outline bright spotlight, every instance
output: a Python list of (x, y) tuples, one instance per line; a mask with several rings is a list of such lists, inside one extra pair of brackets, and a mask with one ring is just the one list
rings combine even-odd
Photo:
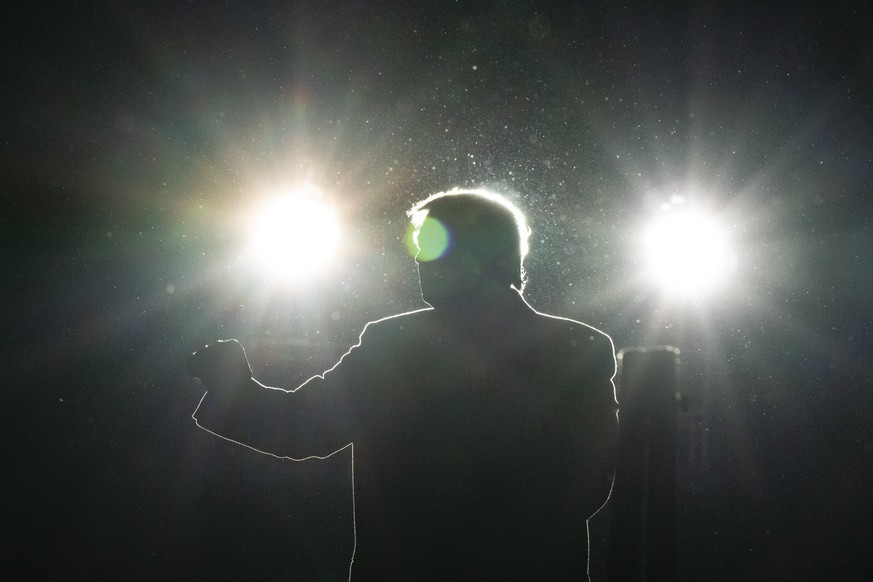
[(652, 282), (674, 295), (699, 295), (713, 290), (725, 282), (735, 267), (735, 260), (728, 243), (727, 235), (716, 220), (698, 211), (675, 208), (669, 210), (649, 225), (645, 232), (643, 242), (648, 265), (648, 274)]
[(291, 281), (303, 280), (321, 271), (336, 248), (340, 235), (335, 216), (331, 209), (322, 203), (303, 196), (288, 195), (268, 201), (254, 214), (249, 225), (250, 247), (251, 258), (263, 269), (276, 278)]

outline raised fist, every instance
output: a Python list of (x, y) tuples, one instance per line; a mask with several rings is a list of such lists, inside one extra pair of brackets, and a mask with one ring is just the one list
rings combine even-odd
[(190, 356), (187, 361), (187, 374), (193, 378), (199, 378), (206, 387), (218, 389), (224, 386), (235, 386), (252, 378), (252, 372), (242, 346), (236, 339), (220, 340), (197, 351)]

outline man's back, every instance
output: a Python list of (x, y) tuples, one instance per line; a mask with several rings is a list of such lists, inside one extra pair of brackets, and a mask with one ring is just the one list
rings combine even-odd
[(435, 308), (385, 319), (368, 325), (359, 343), (330, 372), (312, 378), (294, 392), (266, 388), (254, 380), (238, 342), (195, 356), (192, 370), (213, 385), (194, 415), (202, 427), (263, 452), (295, 459), (327, 456), (353, 443), (356, 541), (352, 580), (584, 580), (587, 563), (587, 519), (608, 499), (617, 432), (616, 405), (612, 380), (616, 366), (611, 339), (585, 324), (535, 313), (521, 297), (525, 281), (523, 264), (530, 232), (520, 211), (502, 197), (483, 191), (453, 191), (432, 196), (411, 210), (423, 300)]
[(610, 380), (615, 369), (611, 340), (597, 330), (578, 323), (536, 314), (519, 300), (519, 308), (487, 323), (470, 321), (463, 327), (431, 310), (386, 320), (369, 327), (361, 343), (335, 372), (346, 382), (357, 385), (346, 404), (354, 413), (355, 504), (357, 543), (352, 579), (476, 580), (481, 579), (582, 578), (587, 564), (587, 519), (606, 501), (611, 481), (611, 459), (616, 427), (614, 394)]

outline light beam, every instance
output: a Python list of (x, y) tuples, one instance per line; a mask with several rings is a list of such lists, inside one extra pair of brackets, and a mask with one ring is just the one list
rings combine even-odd
[(290, 282), (305, 280), (324, 270), (340, 239), (340, 233), (336, 218), (331, 208), (301, 192), (278, 197), (267, 201), (252, 215), (249, 224), (249, 248), (250, 258), (273, 278)]
[(735, 268), (735, 259), (723, 227), (712, 217), (699, 210), (680, 208), (670, 208), (652, 222), (645, 230), (642, 242), (647, 264), (647, 274), (650, 281), (671, 295), (688, 296), (705, 294), (713, 291), (725, 283)]

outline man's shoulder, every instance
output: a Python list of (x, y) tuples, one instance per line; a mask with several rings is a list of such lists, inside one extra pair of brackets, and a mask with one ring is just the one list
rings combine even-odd
[(543, 331), (543, 337), (548, 339), (543, 342), (562, 363), (566, 366), (565, 370), (574, 370), (588, 380), (594, 381), (600, 388), (586, 394), (596, 395), (597, 401), (610, 406), (615, 404), (614, 387), (608, 382), (614, 377), (616, 370), (616, 361), (614, 343), (608, 334), (593, 326), (574, 319), (542, 313), (534, 310)]
[[(537, 311), (528, 305), (524, 305), (523, 312), (517, 313), (516, 325), (521, 325), (525, 330), (525, 335), (542, 339), (562, 337), (578, 347), (587, 346), (595, 350), (614, 352), (614, 345), (610, 336), (603, 331), (589, 324), (566, 317), (553, 315)], [(434, 327), (445, 323), (433, 308), (427, 308), (396, 314), (368, 322), (361, 334), (361, 340), (365, 339), (369, 342), (402, 336), (415, 336), (417, 331), (431, 333)]]
[(607, 347), (614, 349), (613, 343), (611, 337), (603, 331), (589, 324), (566, 317), (553, 315), (533, 310), (537, 318), (538, 324), (548, 327), (572, 337), (576, 341), (580, 341), (598, 346)]
[(361, 339), (365, 336), (369, 338), (403, 331), (411, 326), (417, 325), (421, 322), (433, 318), (434, 310), (429, 307), (392, 315), (371, 321), (366, 324), (361, 334)]

